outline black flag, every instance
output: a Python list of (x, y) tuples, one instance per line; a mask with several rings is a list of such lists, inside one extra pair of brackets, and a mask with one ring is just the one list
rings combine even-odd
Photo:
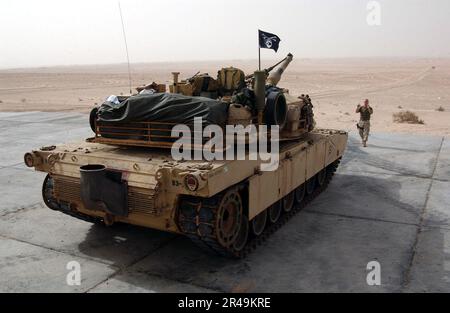
[(279, 44), (281, 40), (277, 35), (266, 32), (259, 30), (259, 42), (260, 48), (264, 48), (276, 50), (274, 51), (277, 52), (279, 47)]

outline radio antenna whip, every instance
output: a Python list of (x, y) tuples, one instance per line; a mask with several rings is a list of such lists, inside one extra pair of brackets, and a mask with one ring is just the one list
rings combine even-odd
[(127, 58), (128, 72), (129, 80), (130, 96), (132, 93), (132, 85), (131, 72), (130, 63), (129, 52), (128, 47), (126, 34), (123, 16), (121, 7), (120, 0), (118, 3), (120, 14), (122, 26), (124, 40), (125, 44)]

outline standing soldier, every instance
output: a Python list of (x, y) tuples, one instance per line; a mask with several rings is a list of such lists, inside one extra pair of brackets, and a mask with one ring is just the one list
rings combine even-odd
[(367, 148), (367, 141), (369, 136), (370, 128), (370, 120), (371, 116), (373, 113), (373, 108), (369, 106), (369, 100), (365, 98), (364, 104), (363, 106), (359, 105), (357, 106), (356, 113), (360, 113), (360, 120), (357, 126), (359, 130), (359, 133), (361, 137), (363, 146)]

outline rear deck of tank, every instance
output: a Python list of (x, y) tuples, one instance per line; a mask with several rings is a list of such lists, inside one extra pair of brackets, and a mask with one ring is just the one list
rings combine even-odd
[[(351, 134), (348, 149), (342, 164), (328, 190), (290, 221), (248, 257), (239, 261), (225, 259), (205, 253), (183, 237), (125, 225), (109, 228), (89, 224), (47, 209), (41, 201), (41, 185), (45, 175), (26, 168), (22, 163), (23, 153), (37, 147), (83, 138), (91, 135), (87, 126), (87, 116), (78, 114), (26, 112), (22, 113), (0, 113), (0, 183), (2, 187), (2, 200), (0, 206), (0, 292), (103, 292), (216, 292), (220, 291), (249, 292), (364, 291), (371, 292), (394, 291), (450, 291), (450, 195), (450, 139), (439, 137), (419, 137), (415, 135), (376, 133), (372, 135), (368, 149), (361, 148), (355, 133)], [(367, 263), (378, 260), (381, 267), (381, 286), (369, 286), (366, 281)], [(71, 261), (78, 261), (81, 266), (81, 286), (70, 286), (66, 283), (67, 265)]]

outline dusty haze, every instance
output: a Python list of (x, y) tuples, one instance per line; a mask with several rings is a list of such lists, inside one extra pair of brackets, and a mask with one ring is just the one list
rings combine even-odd
[[(146, 0), (121, 0), (131, 61), (135, 63), (166, 61), (252, 59), (257, 58), (257, 28), (279, 35), (282, 39), (279, 55), (286, 55), (289, 51), (298, 57), (319, 58), (342, 57), (412, 57), (450, 57), (450, 0), (379, 0), (380, 26), (369, 26), (366, 18), (375, 11), (366, 7), (372, 1), (362, 0), (244, 0), (166, 0), (162, 1)], [(10, 68), (61, 65), (122, 63), (126, 61), (118, 1), (104, 0), (1, 0), (0, 5), (0, 40), (2, 44), (0, 55), (0, 68)], [(262, 58), (267, 59), (279, 57), (269, 50), (262, 50)]]

